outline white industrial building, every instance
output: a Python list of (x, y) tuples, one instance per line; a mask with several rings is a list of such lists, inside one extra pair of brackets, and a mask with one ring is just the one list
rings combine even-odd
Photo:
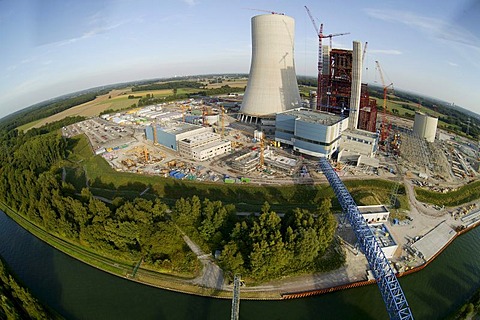
[(240, 121), (251, 123), (259, 123), (262, 117), (273, 117), (276, 113), (300, 107), (301, 103), (296, 76), (294, 62), (294, 32), (295, 26), (294, 19), (286, 15), (274, 14), (254, 16), (251, 21), (252, 35), (252, 56), (249, 77), (239, 116)]
[(420, 112), (416, 112), (414, 120), (413, 133), (414, 135), (424, 139), (429, 142), (433, 142), (435, 139), (437, 126), (438, 122), (438, 118), (430, 116)]
[(204, 127), (192, 124), (180, 122), (169, 122), (161, 125), (157, 124), (148, 126), (145, 128), (145, 132), (147, 140), (150, 140), (173, 150), (178, 151), (178, 141), (197, 135), (207, 132), (212, 132), (212, 128), (208, 127)]
[(231, 151), (231, 142), (227, 140), (222, 140), (219, 134), (211, 132), (203, 132), (203, 133), (192, 135), (183, 139), (178, 142), (178, 150), (181, 155), (186, 158), (201, 161), (205, 161), (214, 157), (220, 155), (227, 153)]
[(374, 157), (378, 148), (378, 134), (367, 131), (357, 129), (353, 130), (348, 129), (343, 132), (339, 145), (339, 151), (336, 159), (341, 162), (347, 163), (347, 162), (356, 166), (361, 165), (367, 165), (373, 167), (379, 167), (379, 160)]
[(389, 216), (389, 210), (383, 205), (372, 205), (368, 206), (358, 206), (359, 211), (365, 219), (369, 226), (372, 232), (375, 236), (379, 244), (387, 259), (391, 259), (396, 251), (398, 247), (398, 245), (387, 226), (386, 226)]
[(295, 151), (308, 155), (316, 157), (324, 157), (331, 158), (332, 154), (338, 150), (340, 138), (343, 131), (347, 129), (348, 123), (348, 118), (342, 118), (341, 116), (329, 113), (313, 111), (305, 108), (301, 108), (276, 114), (275, 133), (275, 141), (292, 146)]
[(389, 215), (389, 211), (386, 206), (382, 205), (371, 205), (367, 206), (358, 206), (359, 211), (365, 219), (369, 224), (380, 223), (385, 223), (388, 221)]

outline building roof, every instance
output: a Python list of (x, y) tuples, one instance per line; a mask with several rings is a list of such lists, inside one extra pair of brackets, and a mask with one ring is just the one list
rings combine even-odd
[(208, 150), (215, 147), (218, 147), (230, 144), (232, 143), (228, 140), (218, 140), (206, 144), (204, 145), (192, 148), (192, 151), (198, 152), (199, 153), (205, 150)]
[(347, 136), (365, 139), (367, 138), (370, 139), (376, 139), (378, 136), (378, 134), (369, 131), (357, 129), (354, 130), (348, 129), (344, 131), (343, 130), (342, 135)]
[(389, 213), (389, 210), (383, 205), (372, 205), (368, 206), (358, 206), (358, 209), (361, 214), (378, 213)]
[(290, 115), (295, 117), (299, 120), (306, 122), (322, 124), (328, 126), (333, 125), (344, 119), (340, 116), (335, 114), (323, 112), (313, 111), (308, 109), (300, 108), (298, 109), (290, 110), (283, 113), (283, 114)]
[(168, 133), (177, 135), (180, 134), (191, 131), (193, 130), (202, 128), (201, 126), (187, 123), (177, 122), (169, 122), (171, 123), (165, 125), (159, 126), (161, 130)]
[(180, 140), (190, 144), (195, 144), (206, 141), (214, 139), (216, 139), (220, 140), (220, 135), (217, 134), (212, 132), (205, 132), (198, 134), (197, 134)]

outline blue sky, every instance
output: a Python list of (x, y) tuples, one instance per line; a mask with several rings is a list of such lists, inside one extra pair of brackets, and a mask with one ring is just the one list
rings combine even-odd
[(379, 61), (389, 83), (393, 82), (395, 87), (436, 97), (480, 113), (480, 0), (370, 1), (309, 1), (193, 0), (165, 0), (159, 1), (137, 0), (0, 0), (0, 117), (41, 101), (64, 94), (101, 85), (134, 80), (183, 75), (218, 73), (249, 73), (251, 46), (250, 17), (266, 12), (245, 9), (250, 8), (283, 12), (296, 20), (295, 59), (297, 75), (316, 75), (317, 38), (310, 20), (303, 6), (307, 5), (314, 16), (324, 24), (324, 34), (350, 32), (350, 35), (334, 38), (334, 47), (351, 49), (353, 40), (368, 42), (363, 81), (371, 83), (380, 82), (374, 61)]

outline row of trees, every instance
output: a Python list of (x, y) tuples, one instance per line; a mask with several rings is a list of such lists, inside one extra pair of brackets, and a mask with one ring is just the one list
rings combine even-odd
[(146, 85), (134, 86), (132, 89), (133, 92), (139, 91), (143, 91), (162, 90), (167, 89), (190, 88), (203, 88), (204, 86), (205, 85), (200, 82), (194, 81), (170, 81), (172, 82), (156, 83)]

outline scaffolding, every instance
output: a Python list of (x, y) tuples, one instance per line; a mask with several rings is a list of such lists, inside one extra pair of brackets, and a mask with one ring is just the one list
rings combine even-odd
[(389, 315), (391, 319), (414, 319), (407, 301), (394, 272), (374, 235), (364, 219), (352, 197), (326, 158), (320, 158), (320, 165), (321, 169), (327, 178), (347, 218), (350, 223), (358, 241), (361, 249), (364, 253), (368, 261), (371, 270), (376, 280)]

